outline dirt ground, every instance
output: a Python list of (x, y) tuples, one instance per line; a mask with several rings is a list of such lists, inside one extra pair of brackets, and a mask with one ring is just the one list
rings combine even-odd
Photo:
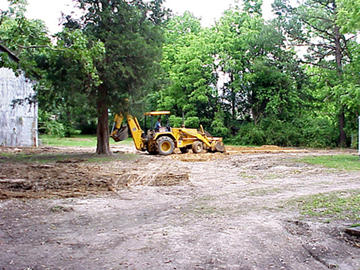
[[(350, 221), (333, 221), (326, 223), (320, 220), (301, 216), (293, 203), (305, 196), (331, 191), (360, 190), (360, 173), (331, 169), (310, 165), (296, 161), (300, 157), (312, 155), (338, 154), (344, 152), (294, 149), (266, 146), (259, 148), (229, 147), (226, 154), (176, 154), (166, 157), (137, 154), (133, 147), (121, 145), (112, 148), (117, 158), (99, 162), (89, 162), (95, 149), (87, 148), (52, 148), (26, 149), (0, 148), (0, 214), (0, 269), (213, 269), (360, 269), (360, 240), (345, 234), (344, 229)], [(11, 157), (15, 152), (23, 157), (18, 160)]]

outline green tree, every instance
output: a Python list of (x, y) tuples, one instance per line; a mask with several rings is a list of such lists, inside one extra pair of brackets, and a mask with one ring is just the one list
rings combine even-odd
[(351, 42), (349, 39), (340, 33), (340, 27), (337, 22), (338, 7), (335, 0), (324, 1), (320, 0), (307, 0), (298, 6), (294, 7), (286, 0), (275, 0), (273, 6), (278, 16), (278, 20), (282, 28), (288, 36), (290, 42), (295, 46), (307, 46), (307, 52), (302, 62), (314, 66), (320, 67), (326, 75), (326, 81), (328, 92), (326, 98), (329, 101), (334, 102), (338, 120), (339, 134), (339, 144), (344, 147), (347, 141), (345, 129), (346, 123), (345, 114), (346, 107), (341, 98), (345, 91), (343, 86), (344, 80), (344, 66), (350, 62), (351, 56), (348, 47)]
[(39, 70), (34, 67), (34, 60), (37, 55), (42, 54), (45, 49), (51, 46), (50, 39), (47, 34), (47, 30), (44, 23), (40, 20), (27, 19), (25, 16), (27, 1), (23, 0), (11, 0), (9, 3), (9, 9), (0, 12), (0, 42), (7, 47), (20, 58), (19, 64), (9, 60), (6, 54), (3, 54), (0, 61), (2, 66), (6, 66), (12, 68), (17, 73), (20, 69), (25, 72), (27, 77), (33, 79), (38, 77)]
[(57, 116), (59, 121), (65, 125), (66, 129), (65, 135), (70, 135), (76, 123), (82, 121), (88, 121), (94, 118), (96, 115), (94, 99), (94, 89), (102, 83), (95, 63), (103, 60), (105, 52), (104, 44), (100, 41), (95, 42), (89, 41), (86, 35), (79, 29), (71, 30), (65, 29), (56, 35), (56, 40), (52, 47), (47, 49), (42, 55), (38, 55), (35, 59), (37, 68), (42, 71), (42, 79), (49, 84), (38, 90), (38, 98), (41, 109), (47, 112), (51, 112)]
[[(35, 81), (36, 97), (26, 97), (16, 102), (33, 101), (38, 101), (41, 117), (40, 125), (45, 122), (55, 122), (51, 120), (46, 120), (46, 116), (55, 115), (59, 126), (63, 127), (59, 134), (69, 134), (73, 128), (74, 121), (84, 115), (89, 118), (92, 111), (87, 98), (89, 89), (101, 83), (93, 61), (101, 61), (104, 51), (102, 42), (89, 42), (86, 36), (79, 30), (71, 31), (65, 30), (55, 36), (52, 44), (43, 21), (37, 20), (31, 20), (25, 17), (26, 1), (9, 1), (9, 9), (1, 12), (0, 30), (1, 43), (5, 45), (19, 57), (19, 63), (8, 61), (6, 53), (2, 59), (2, 65), (13, 68), (15, 72), (25, 72), (26, 77)], [(51, 127), (56, 125), (51, 123)]]
[(103, 0), (77, 0), (79, 7), (86, 13), (79, 22), (68, 17), (67, 27), (74, 28), (79, 28), (83, 31), (90, 41), (95, 42), (100, 41), (104, 44), (105, 50), (104, 57), (99, 61), (95, 61), (95, 66), (98, 73), (100, 83), (91, 87), (91, 94), (89, 97), (96, 105), (98, 122), (97, 131), (97, 148), (96, 152), (99, 154), (110, 154), (109, 139), (108, 116), (108, 110), (118, 111), (125, 108), (119, 108), (125, 99), (134, 94), (151, 80), (153, 72), (156, 68), (156, 63), (160, 60), (162, 38), (161, 25), (166, 18), (166, 12), (162, 7), (162, 0), (144, 1), (133, 1), (117, 0), (113, 1)]
[(200, 122), (206, 129), (210, 128), (216, 111), (217, 98), (216, 83), (216, 75), (214, 71), (214, 54), (213, 37), (210, 30), (201, 28), (200, 21), (189, 12), (185, 12), (182, 16), (175, 16), (168, 22), (165, 32), (165, 42), (163, 46), (163, 59), (161, 63), (166, 77), (168, 78), (168, 83), (164, 85), (163, 90), (152, 95), (157, 95), (157, 109), (164, 109), (169, 110), (174, 114), (178, 116), (185, 115), (185, 125), (193, 127), (198, 127)]
[(215, 27), (218, 56), (218, 67), (224, 74), (225, 81), (221, 89), (224, 104), (231, 115), (233, 121), (238, 119), (251, 120), (256, 124), (264, 117), (273, 117), (286, 120), (294, 116), (302, 102), (302, 86), (304, 78), (302, 70), (298, 67), (294, 52), (286, 48), (285, 38), (274, 24), (265, 24), (258, 8), (258, 4), (255, 0), (255, 9), (248, 3), (245, 10), (236, 9), (228, 10)]

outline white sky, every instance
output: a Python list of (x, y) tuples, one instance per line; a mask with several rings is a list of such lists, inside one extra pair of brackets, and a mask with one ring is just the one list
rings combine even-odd
[[(197, 17), (201, 17), (203, 26), (211, 26), (216, 20), (220, 18), (224, 11), (230, 7), (230, 5), (234, 3), (234, 0), (166, 0), (165, 6), (173, 10), (174, 13), (179, 15), (188, 10), (193, 13)], [(29, 5), (28, 6), (27, 16), (31, 18), (44, 20), (51, 33), (55, 33), (61, 30), (61, 26), (58, 25), (61, 17), (61, 12), (68, 14), (74, 10), (72, 0), (28, 0)], [(271, 4), (273, 0), (264, 0), (263, 11), (265, 19), (269, 19), (271, 16)], [(7, 9), (7, 0), (0, 0), (0, 9)]]

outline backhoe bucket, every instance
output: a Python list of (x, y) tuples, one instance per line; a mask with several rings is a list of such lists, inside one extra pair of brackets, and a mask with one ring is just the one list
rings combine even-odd
[(114, 140), (116, 142), (122, 141), (128, 138), (128, 126), (126, 125), (124, 126), (123, 126), (119, 129), (115, 129), (114, 132), (112, 132), (111, 136)]

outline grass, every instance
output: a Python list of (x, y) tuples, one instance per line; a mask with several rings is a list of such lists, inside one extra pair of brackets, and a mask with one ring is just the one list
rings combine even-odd
[(319, 194), (310, 196), (298, 201), (299, 203), (300, 211), (302, 215), (309, 216), (325, 218), (329, 219), (356, 220), (360, 220), (360, 191), (346, 191), (342, 192), (338, 192)]
[(135, 154), (114, 154), (111, 156), (103, 156), (93, 153), (34, 153), (30, 154), (18, 153), (0, 153), (0, 164), (5, 163), (37, 163), (44, 164), (60, 162), (65, 163), (103, 163), (120, 160), (123, 161), (135, 160), (139, 157)]
[[(97, 141), (96, 135), (78, 135), (71, 137), (66, 137), (60, 138), (55, 136), (47, 135), (40, 135), (40, 138), (42, 145), (48, 146), (67, 147), (96, 147)], [(110, 140), (110, 144), (112, 145), (119, 144), (123, 144), (128, 145), (132, 143), (132, 138), (129, 138), (121, 142), (114, 142), (111, 138)]]
[(325, 156), (307, 157), (299, 159), (299, 161), (304, 162), (309, 164), (320, 165), (321, 165), (328, 168), (333, 168), (343, 170), (355, 171), (360, 170), (360, 161), (359, 156), (355, 155), (327, 155)]
[[(18, 153), (0, 153), (0, 164), (5, 163), (11, 163), (15, 162), (22, 163), (44, 163), (67, 162), (71, 163), (76, 162), (97, 163), (101, 163), (119, 160), (125, 161), (130, 160), (134, 160), (139, 157), (135, 154), (125, 154), (115, 153), (111, 156), (105, 156), (97, 155), (94, 153), (53, 153), (49, 152), (35, 153), (26, 153), (20, 152)], [(95, 135), (79, 135), (68, 138), (63, 138), (47, 135), (39, 135), (43, 146), (72, 147), (96, 147), (97, 140)], [(115, 144), (132, 145), (132, 138), (129, 138), (121, 142)], [(114, 144), (116, 143), (110, 139), (110, 144)]]

